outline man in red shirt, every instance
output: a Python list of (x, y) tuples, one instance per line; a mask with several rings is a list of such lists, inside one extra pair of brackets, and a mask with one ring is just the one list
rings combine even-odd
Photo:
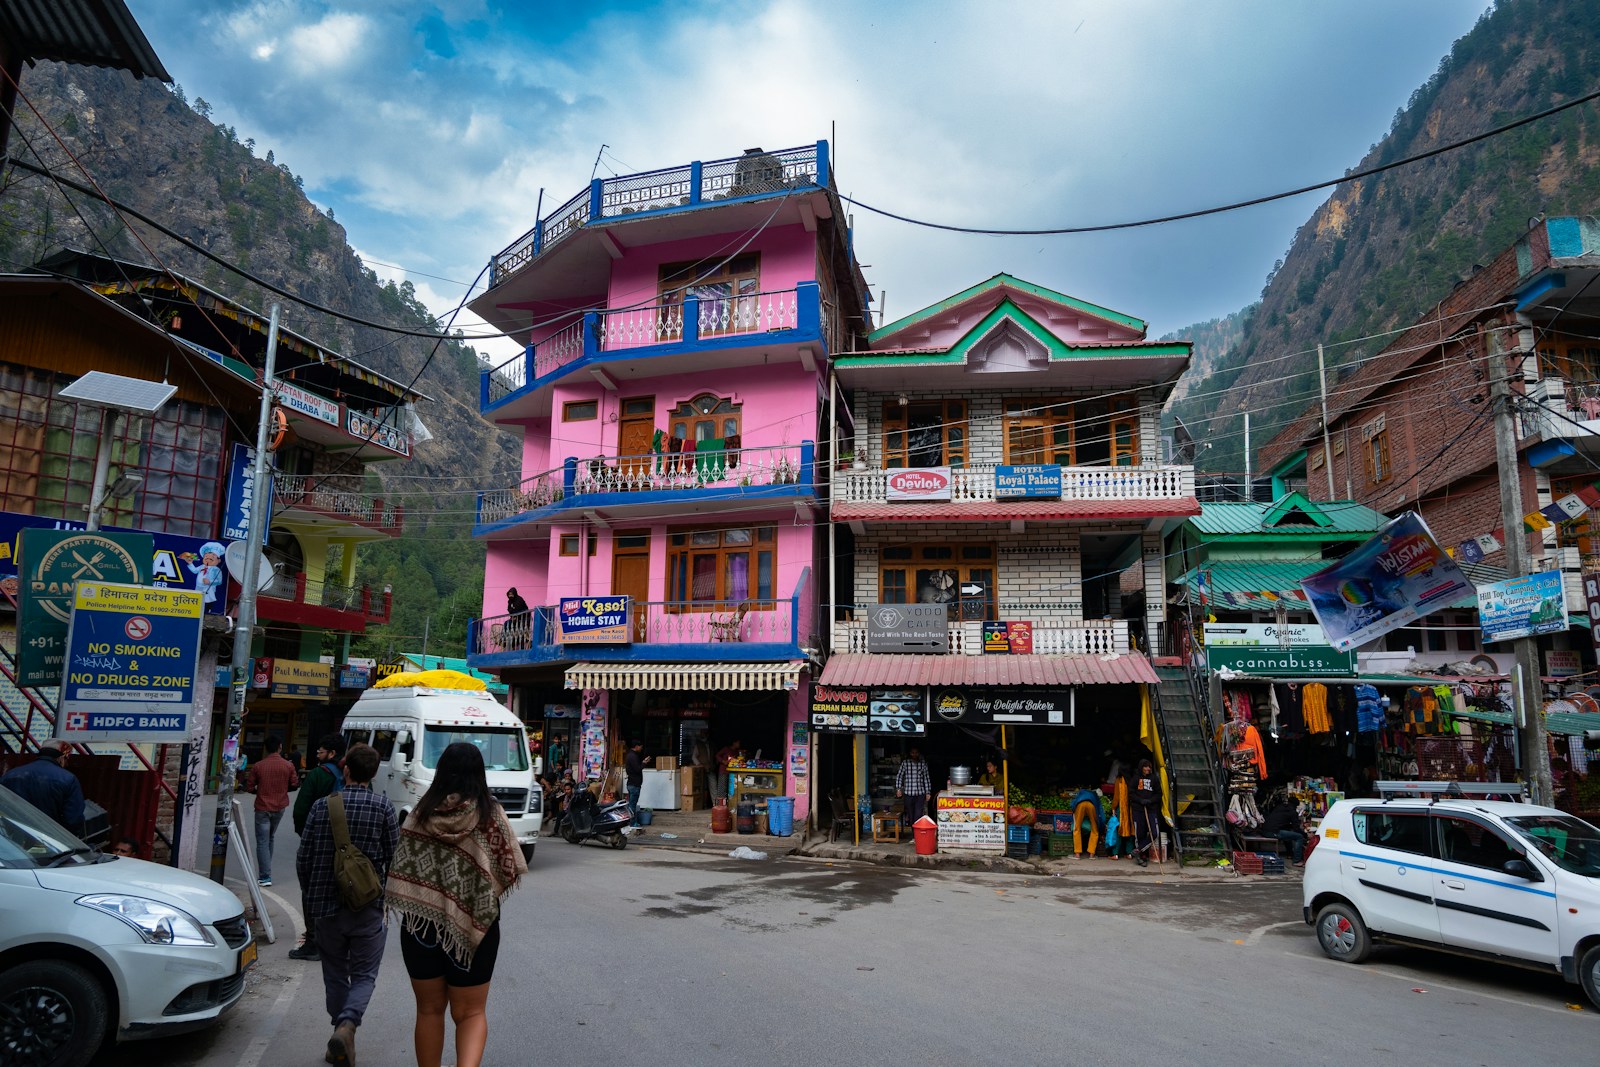
[(256, 851), (258, 866), (258, 884), (264, 887), (272, 885), (271, 869), (275, 834), (284, 812), (289, 807), (289, 792), (298, 787), (299, 779), (294, 766), (280, 754), (281, 739), (269, 735), (264, 742), (264, 757), (252, 765), (247, 773), (245, 789), (255, 794), (255, 811)]

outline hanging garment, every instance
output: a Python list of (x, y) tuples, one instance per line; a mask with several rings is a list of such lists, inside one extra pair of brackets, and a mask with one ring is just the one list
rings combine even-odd
[(727, 469), (732, 470), (737, 467), (739, 459), (739, 453), (742, 447), (742, 434), (733, 434), (725, 438), (727, 452), (725, 458)]
[(1438, 732), (1444, 734), (1457, 734), (1456, 724), (1450, 713), (1454, 706), (1454, 690), (1448, 685), (1441, 684), (1434, 687), (1434, 692), (1437, 703)]
[(1358, 733), (1357, 707), (1356, 695), (1349, 685), (1330, 686), (1330, 713), (1335, 733), (1340, 737), (1347, 737)]
[(1270, 684), (1267, 688), (1267, 700), (1269, 729), (1272, 736), (1277, 737), (1280, 731), (1279, 721), (1280, 717), (1280, 708), (1278, 698), (1278, 686)]
[(1433, 734), (1438, 708), (1437, 698), (1432, 687), (1414, 686), (1407, 689), (1404, 697), (1401, 724), (1403, 731), (1412, 734)]
[(1333, 726), (1328, 707), (1328, 687), (1322, 683), (1315, 682), (1305, 684), (1302, 688), (1302, 704), (1306, 728), (1309, 733), (1315, 735), (1332, 733)]
[(1378, 691), (1374, 686), (1364, 683), (1355, 687), (1357, 726), (1358, 731), (1364, 733), (1382, 730), (1386, 726), (1385, 715)]
[(1286, 683), (1273, 686), (1278, 708), (1275, 729), (1280, 736), (1297, 736), (1305, 733), (1307, 726), (1303, 708), (1303, 687), (1297, 683)]

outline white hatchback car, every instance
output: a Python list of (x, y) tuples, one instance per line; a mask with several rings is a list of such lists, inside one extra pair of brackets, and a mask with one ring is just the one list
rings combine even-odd
[(1600, 829), (1557, 809), (1520, 803), (1455, 799), (1391, 799), (1336, 801), (1321, 824), (1321, 841), (1306, 860), (1303, 890), (1304, 920), (1313, 927), (1323, 951), (1333, 959), (1358, 963), (1368, 955), (1374, 939), (1438, 949), (1561, 974), (1600, 1007)]
[(77, 1067), (88, 1062), (109, 1035), (121, 1040), (177, 1033), (210, 1025), (241, 999), (245, 974), (258, 949), (237, 897), (200, 875), (141, 860), (104, 855), (92, 849), (10, 791), (0, 787), (0, 1064)]

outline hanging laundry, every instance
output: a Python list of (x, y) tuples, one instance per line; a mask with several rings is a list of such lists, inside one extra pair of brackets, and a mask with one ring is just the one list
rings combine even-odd
[(1386, 719), (1378, 690), (1372, 685), (1364, 683), (1355, 687), (1357, 730), (1362, 733), (1375, 732), (1383, 729), (1386, 724)]

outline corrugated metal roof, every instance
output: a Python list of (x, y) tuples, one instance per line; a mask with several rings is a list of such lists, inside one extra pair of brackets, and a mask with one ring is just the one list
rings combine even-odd
[(567, 669), (564, 675), (564, 687), (570, 689), (662, 690), (677, 691), (740, 690), (779, 691), (798, 689), (800, 674), (807, 665), (799, 660), (779, 663), (581, 663)]
[(1263, 526), (1262, 519), (1276, 504), (1240, 503), (1203, 503), (1201, 514), (1192, 521), (1192, 525), (1201, 532), (1212, 535), (1273, 534), (1288, 537), (1329, 537), (1335, 535), (1370, 535), (1382, 528), (1389, 520), (1379, 512), (1353, 501), (1313, 502), (1312, 507), (1329, 521), (1327, 526), (1292, 522)]
[(169, 84), (172, 80), (123, 0), (7, 0), (0, 4), (0, 36), (27, 61), (44, 60), (128, 70), (137, 77), (155, 77)]
[(920, 685), (983, 686), (1069, 686), (1110, 684), (1159, 684), (1159, 680), (1146, 656), (1136, 653), (1103, 656), (1093, 655), (941, 655), (842, 653), (831, 656), (818, 679), (821, 684), (848, 686), (916, 686)]
[(837, 504), (832, 508), (832, 517), (840, 521), (892, 522), (899, 521), (951, 521), (1002, 522), (1014, 520), (1064, 521), (1115, 518), (1163, 518), (1199, 515), (1200, 505), (1194, 496), (1164, 500), (1119, 500), (1085, 501), (1035, 500), (970, 503), (929, 503)]

